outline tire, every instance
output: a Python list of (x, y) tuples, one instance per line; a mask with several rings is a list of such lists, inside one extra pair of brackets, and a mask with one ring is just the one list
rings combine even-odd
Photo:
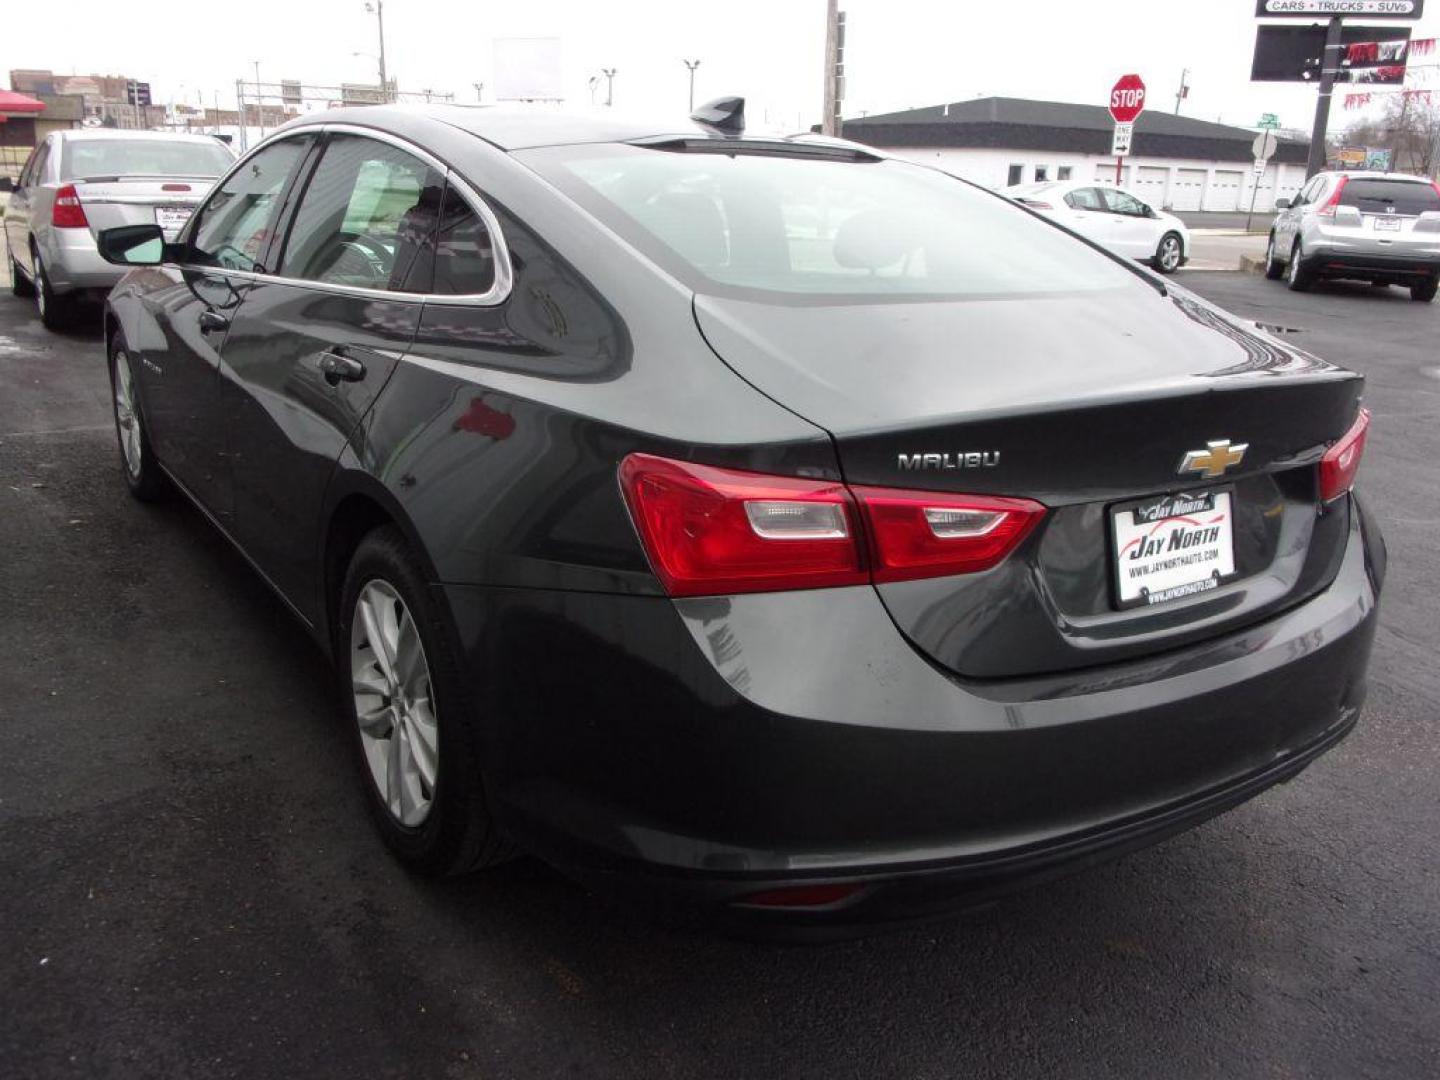
[(1286, 268), (1286, 281), (1290, 290), (1298, 292), (1304, 292), (1309, 290), (1313, 282), (1313, 275), (1305, 270), (1303, 263), (1303, 256), (1300, 241), (1297, 237), (1293, 245), (1290, 258)]
[(1440, 286), (1440, 278), (1433, 277), (1424, 282), (1410, 286), (1411, 301), (1426, 303), (1433, 301), (1437, 294), (1437, 286)]
[[(435, 877), (464, 873), (506, 860), (513, 851), (495, 830), (483, 789), (474, 705), (450, 648), (440, 612), (416, 560), (397, 527), (384, 525), (364, 536), (351, 559), (340, 591), (334, 633), (337, 681), (368, 806), (384, 842), (401, 863), (418, 874)], [(371, 643), (372, 632), (385, 641), (383, 660)], [(363, 599), (370, 615), (358, 608)]]
[(1184, 258), (1183, 243), (1178, 233), (1168, 231), (1160, 240), (1151, 262), (1152, 268), (1165, 275), (1173, 274), (1183, 264)]
[(70, 325), (73, 305), (70, 297), (54, 293), (43, 260), (39, 252), (32, 248), (32, 258), (35, 271), (34, 292), (37, 313), (43, 325), (48, 329), (54, 331), (64, 330)]
[(143, 503), (160, 501), (170, 494), (170, 482), (158, 466), (149, 439), (137, 393), (130, 355), (117, 333), (109, 349), (109, 370), (112, 393), (112, 413), (115, 423), (122, 475), (132, 495)]
[(24, 298), (30, 298), (34, 296), (34, 287), (29, 278), (25, 277), (12, 253), (7, 252), (8, 264), (10, 276), (10, 287), (13, 296)]
[(1264, 275), (1268, 280), (1280, 280), (1284, 275), (1285, 269), (1284, 264), (1280, 263), (1276, 255), (1276, 238), (1273, 232), (1269, 236), (1265, 258)]

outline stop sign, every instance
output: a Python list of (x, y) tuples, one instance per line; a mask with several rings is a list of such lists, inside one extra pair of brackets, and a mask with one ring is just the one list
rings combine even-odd
[(1112, 117), (1116, 123), (1133, 123), (1144, 110), (1146, 90), (1143, 80), (1137, 74), (1125, 74), (1117, 81), (1112, 89), (1108, 107)]

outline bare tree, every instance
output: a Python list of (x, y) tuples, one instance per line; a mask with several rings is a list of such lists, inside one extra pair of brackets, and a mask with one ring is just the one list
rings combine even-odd
[(1437, 159), (1437, 139), (1440, 135), (1440, 104), (1428, 102), (1417, 95), (1407, 96), (1396, 94), (1386, 102), (1384, 114), (1378, 119), (1358, 121), (1347, 128), (1342, 137), (1343, 145), (1391, 149), (1393, 153), (1393, 168), (1400, 171), (1433, 175), (1440, 163)]

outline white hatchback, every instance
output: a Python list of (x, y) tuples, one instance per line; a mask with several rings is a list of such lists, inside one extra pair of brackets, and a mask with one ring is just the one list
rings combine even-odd
[(1146, 262), (1162, 273), (1169, 274), (1182, 267), (1189, 258), (1190, 240), (1187, 228), (1179, 218), (1155, 208), (1139, 197), (1116, 186), (1097, 182), (1041, 182), (1001, 188), (1002, 194), (1120, 255)]

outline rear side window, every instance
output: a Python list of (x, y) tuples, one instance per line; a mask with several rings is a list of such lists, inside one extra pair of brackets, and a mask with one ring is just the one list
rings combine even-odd
[(478, 295), (488, 292), (495, 283), (495, 264), (492, 240), (482, 220), (455, 188), (447, 187), (436, 247), (434, 279), (431, 291), (439, 295)]
[(431, 246), (443, 193), (443, 176), (418, 158), (389, 144), (361, 136), (333, 134), (302, 195), (278, 271), (282, 276), (326, 283), (399, 292), (427, 292)]
[(188, 261), (203, 266), (250, 272), (259, 271), (258, 261), (269, 239), (278, 200), (290, 175), (309, 143), (309, 138), (291, 138), (270, 146), (250, 158), (213, 193), (200, 211), (198, 224), (192, 228)]
[(1065, 197), (1065, 202), (1074, 209), (1094, 211), (1101, 211), (1105, 209), (1098, 190), (1094, 188), (1077, 188)]
[(1432, 184), (1421, 182), (1357, 178), (1350, 178), (1341, 191), (1339, 201), (1340, 205), (1354, 206), (1366, 213), (1394, 213), (1404, 215), (1418, 215), (1427, 211), (1440, 211), (1440, 193)]
[(916, 299), (928, 297), (1015, 296), (1095, 291), (1132, 285), (1136, 278), (1116, 262), (1001, 198), (938, 171), (894, 160), (860, 161), (759, 153), (676, 152), (617, 144), (546, 148), (518, 154), (604, 223), (699, 291), (761, 299), (767, 294)]

